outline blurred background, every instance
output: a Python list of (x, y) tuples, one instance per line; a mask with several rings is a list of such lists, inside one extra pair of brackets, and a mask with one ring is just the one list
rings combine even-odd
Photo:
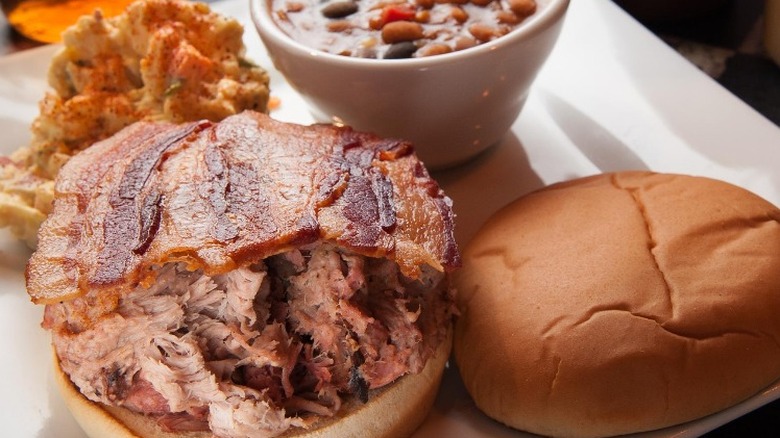
[[(780, 127), (780, 67), (775, 63), (780, 61), (780, 0), (615, 0), (615, 2), (658, 36), (722, 85)], [(774, 63), (770, 55), (770, 50), (774, 57)], [(772, 41), (768, 45), (767, 37)]]

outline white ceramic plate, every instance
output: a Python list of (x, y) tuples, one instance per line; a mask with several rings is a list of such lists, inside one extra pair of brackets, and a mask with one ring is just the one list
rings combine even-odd
[[(605, 171), (638, 168), (716, 177), (745, 187), (780, 205), (780, 130), (678, 56), (608, 0), (574, 0), (558, 45), (535, 85), (525, 109), (504, 141), (470, 164), (435, 175), (455, 202), (459, 242), (464, 243), (491, 213), (514, 198), (546, 184)], [(0, 357), (0, 419), (5, 437), (80, 438), (84, 436), (53, 389), (48, 336), (39, 326), (43, 311), (30, 303), (24, 291), (23, 269), (30, 252), (2, 230), (0, 234)], [(37, 103), (45, 89), (45, 74), (54, 46), (0, 58), (0, 153), (6, 154), (29, 141), (28, 125), (37, 113)], [(455, 370), (449, 369), (435, 410), (416, 437), (528, 437), (491, 421), (477, 411), (463, 389)], [(252, 58), (271, 71), (272, 92), (283, 104), (272, 116), (287, 121), (312, 122), (303, 102), (274, 70), (253, 29), (248, 25), (245, 40)], [(738, 406), (698, 421), (642, 435), (646, 437), (695, 437), (780, 397), (780, 382)], [(215, 8), (249, 23), (246, 1), (230, 0), (213, 4)]]

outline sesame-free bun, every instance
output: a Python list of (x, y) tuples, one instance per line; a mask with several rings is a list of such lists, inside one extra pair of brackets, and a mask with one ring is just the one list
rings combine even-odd
[(518, 199), (491, 217), (465, 248), (462, 270), (454, 275), (461, 315), (456, 325), (454, 356), (467, 389), (480, 409), (493, 418), (512, 427), (543, 435), (577, 437), (609, 436), (656, 429), (692, 420), (721, 410), (750, 397), (780, 377), (780, 209), (744, 189), (719, 181), (699, 177), (641, 172), (625, 172), (590, 177), (553, 185)]
[[(450, 352), (452, 341), (451, 331), (445, 341), (440, 344), (434, 356), (429, 359), (421, 373), (405, 376), (390, 385), (370, 391), (368, 403), (351, 400), (345, 401), (340, 412), (334, 417), (321, 420), (310, 430), (297, 430), (287, 433), (282, 437), (310, 438), (351, 437), (403, 437), (411, 435), (427, 416), (434, 402)], [(111, 407), (92, 402), (84, 397), (61, 369), (54, 353), (54, 377), (55, 383), (68, 408), (80, 426), (90, 438), (211, 438), (211, 433), (199, 432), (170, 433), (162, 430), (154, 420), (122, 408)]]

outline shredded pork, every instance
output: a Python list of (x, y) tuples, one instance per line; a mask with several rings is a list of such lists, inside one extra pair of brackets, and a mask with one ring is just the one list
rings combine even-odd
[[(169, 264), (157, 269), (155, 283), (149, 288), (139, 286), (122, 295), (90, 292), (73, 300), (47, 305), (44, 325), (52, 330), (55, 348), (65, 371), (88, 399), (154, 416), (163, 429), (174, 431), (210, 430), (219, 437), (262, 437), (279, 435), (292, 427), (308, 427), (321, 417), (337, 413), (345, 396), (366, 400), (369, 389), (381, 387), (406, 374), (419, 372), (446, 335), (454, 307), (444, 274), (427, 268), (419, 281), (408, 280), (391, 260), (360, 256), (320, 243), (284, 253), (212, 278), (199, 271), (189, 272), (183, 264)], [(101, 303), (102, 314), (90, 314), (82, 309), (98, 300), (116, 301), (113, 307)], [(73, 315), (86, 315), (74, 321)]]

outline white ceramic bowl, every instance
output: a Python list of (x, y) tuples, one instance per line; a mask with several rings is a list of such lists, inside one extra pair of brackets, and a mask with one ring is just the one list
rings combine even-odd
[(321, 122), (343, 123), (364, 131), (374, 132), (382, 136), (408, 139), (414, 143), (419, 156), (431, 170), (450, 167), (466, 161), (502, 139), (520, 113), (533, 81), (557, 40), (569, 0), (538, 0), (538, 11), (505, 36), (469, 49), (427, 57), (389, 60), (356, 58), (326, 53), (296, 42), (279, 28), (272, 19), (268, 0), (250, 0), (252, 18), (275, 66), (307, 102), (314, 117)]

